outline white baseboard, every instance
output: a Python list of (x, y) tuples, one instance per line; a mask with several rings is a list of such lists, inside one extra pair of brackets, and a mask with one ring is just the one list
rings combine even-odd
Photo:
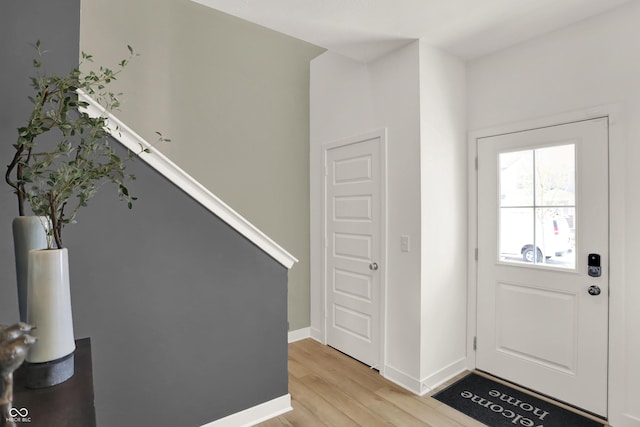
[(311, 337), (311, 328), (307, 327), (308, 328), (304, 328), (288, 332), (288, 343), (290, 343), (302, 340)]
[(421, 390), (420, 389), (421, 384), (419, 379), (414, 378), (410, 375), (388, 365), (385, 365), (384, 370), (384, 377), (390, 381), (400, 386), (417, 395), (419, 395)]
[(463, 358), (455, 362), (454, 362), (440, 370), (422, 379), (421, 384), (421, 390), (419, 394), (421, 396), (426, 395), (444, 383), (462, 372), (468, 370), (466, 358)]
[(312, 338), (319, 342), (325, 344), (324, 339), (325, 339), (323, 331), (319, 329), (311, 327), (310, 329), (311, 337)]
[(206, 424), (200, 427), (249, 427), (276, 417), (292, 410), (290, 393), (280, 397), (253, 407)]
[(620, 427), (640, 427), (640, 417), (635, 416), (627, 413), (623, 413), (621, 414), (612, 414), (608, 420), (611, 426)]
[(411, 392), (419, 396), (423, 396), (429, 393), (439, 386), (467, 369), (466, 364), (466, 358), (461, 359), (452, 363), (444, 368), (426, 377), (421, 380), (392, 367), (387, 364), (384, 368), (384, 377), (389, 380)]

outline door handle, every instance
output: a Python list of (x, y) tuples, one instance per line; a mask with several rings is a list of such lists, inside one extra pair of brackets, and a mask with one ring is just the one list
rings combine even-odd
[(374, 262), (369, 265), (369, 269), (372, 271), (375, 271), (379, 269), (377, 268), (379, 268), (377, 263)]
[(600, 287), (596, 285), (593, 285), (588, 288), (588, 292), (591, 296), (595, 296), (600, 295), (601, 291)]

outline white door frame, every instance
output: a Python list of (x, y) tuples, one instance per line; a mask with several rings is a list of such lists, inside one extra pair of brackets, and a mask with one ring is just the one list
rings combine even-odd
[(386, 289), (388, 266), (387, 262), (388, 258), (387, 237), (388, 228), (387, 201), (387, 129), (379, 129), (328, 143), (322, 144), (322, 182), (321, 213), (322, 235), (321, 242), (322, 246), (321, 255), (322, 314), (323, 320), (322, 344), (327, 344), (327, 279), (326, 275), (327, 263), (327, 224), (326, 213), (327, 191), (327, 154), (329, 150), (376, 138), (380, 138), (380, 154), (381, 158), (380, 177), (381, 186), (380, 190), (381, 204), (381, 233), (380, 240), (381, 253), (380, 265), (382, 266), (380, 274), (380, 303), (379, 312), (380, 316), (379, 323), (380, 330), (379, 363), (378, 369), (380, 374), (384, 376), (384, 371), (386, 356)]
[(625, 127), (623, 109), (618, 103), (566, 113), (479, 130), (471, 131), (468, 138), (468, 186), (469, 229), (467, 254), (468, 264), (468, 304), (467, 339), (467, 369), (476, 369), (476, 353), (474, 349), (474, 340), (476, 335), (477, 273), (476, 248), (478, 247), (477, 204), (478, 185), (477, 180), (477, 139), (507, 133), (563, 124), (598, 117), (609, 117), (609, 258), (610, 289), (609, 304), (609, 383), (608, 392), (609, 420), (613, 425), (617, 416), (622, 416), (624, 396), (625, 360), (624, 348), (626, 319), (624, 314), (625, 252), (625, 238), (626, 222), (624, 193), (625, 183), (625, 151), (624, 147)]

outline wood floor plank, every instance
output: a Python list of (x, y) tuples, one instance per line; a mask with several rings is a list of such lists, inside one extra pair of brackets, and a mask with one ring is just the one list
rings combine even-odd
[(366, 406), (354, 399), (348, 394), (321, 378), (315, 375), (310, 375), (301, 380), (302, 381), (337, 409), (341, 411), (359, 425), (364, 425), (374, 427), (380, 427), (393, 426), (393, 424), (380, 418), (377, 414), (368, 409)]
[(395, 426), (410, 427), (439, 427), (429, 423), (425, 420), (421, 420), (406, 412), (389, 402), (383, 401), (378, 401), (377, 404), (371, 405), (370, 409), (377, 413), (378, 416), (390, 422)]
[(329, 426), (335, 426), (354, 427), (359, 425), (351, 419), (343, 412), (336, 408), (324, 399), (300, 380), (294, 377), (289, 377), (289, 386), (291, 395), (296, 397), (297, 402), (308, 410), (316, 418)]
[(439, 427), (464, 427), (464, 424), (456, 421), (429, 405), (428, 401), (433, 399), (425, 397), (420, 397), (390, 388), (386, 387), (375, 392), (388, 401), (417, 418), (427, 420), (429, 424)]
[[(293, 357), (300, 357), (302, 353), (305, 366), (322, 376), (327, 375), (335, 375), (340, 378), (347, 377), (358, 384), (367, 389), (372, 390), (388, 386), (392, 383), (380, 376), (378, 372), (372, 369), (358, 361), (347, 356), (331, 348), (312, 341), (297, 349), (299, 353), (294, 353)], [(394, 384), (391, 386), (404, 390)]]
[(289, 357), (288, 364), (288, 370), (289, 374), (295, 376), (296, 378), (300, 378), (304, 376), (309, 374), (310, 372), (306, 366), (301, 362), (295, 359), (296, 358)]
[[(388, 425), (419, 426), (429, 425), (399, 409), (392, 403), (376, 395), (375, 391), (384, 387), (394, 388), (408, 395), (409, 392), (398, 387), (382, 377), (376, 372), (369, 369), (359, 362), (345, 359), (337, 354), (329, 367), (322, 360), (323, 356), (316, 354), (306, 354), (305, 364), (314, 374), (322, 378), (335, 389), (346, 395), (352, 405), (358, 404), (367, 408)], [(299, 357), (299, 353), (291, 356), (292, 357)]]
[(453, 408), (446, 405), (442, 405), (438, 410), (443, 416), (448, 417), (465, 426), (466, 427), (486, 427), (486, 425), (482, 423), (477, 421), (461, 412), (458, 411)]
[[(293, 410), (279, 417), (287, 427), (326, 427), (327, 425), (308, 410), (295, 399), (292, 399), (291, 405)], [(259, 425), (263, 427), (262, 424)]]

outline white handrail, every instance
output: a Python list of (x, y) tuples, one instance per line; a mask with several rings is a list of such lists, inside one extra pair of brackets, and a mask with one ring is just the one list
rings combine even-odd
[(290, 269), (298, 260), (207, 189), (191, 176), (156, 149), (148, 142), (81, 90), (78, 90), (79, 100), (88, 104), (84, 111), (92, 117), (97, 117), (101, 116), (106, 118), (107, 127), (112, 136), (130, 150), (137, 152), (147, 148), (151, 151), (140, 153), (140, 158), (229, 225), (287, 268)]

